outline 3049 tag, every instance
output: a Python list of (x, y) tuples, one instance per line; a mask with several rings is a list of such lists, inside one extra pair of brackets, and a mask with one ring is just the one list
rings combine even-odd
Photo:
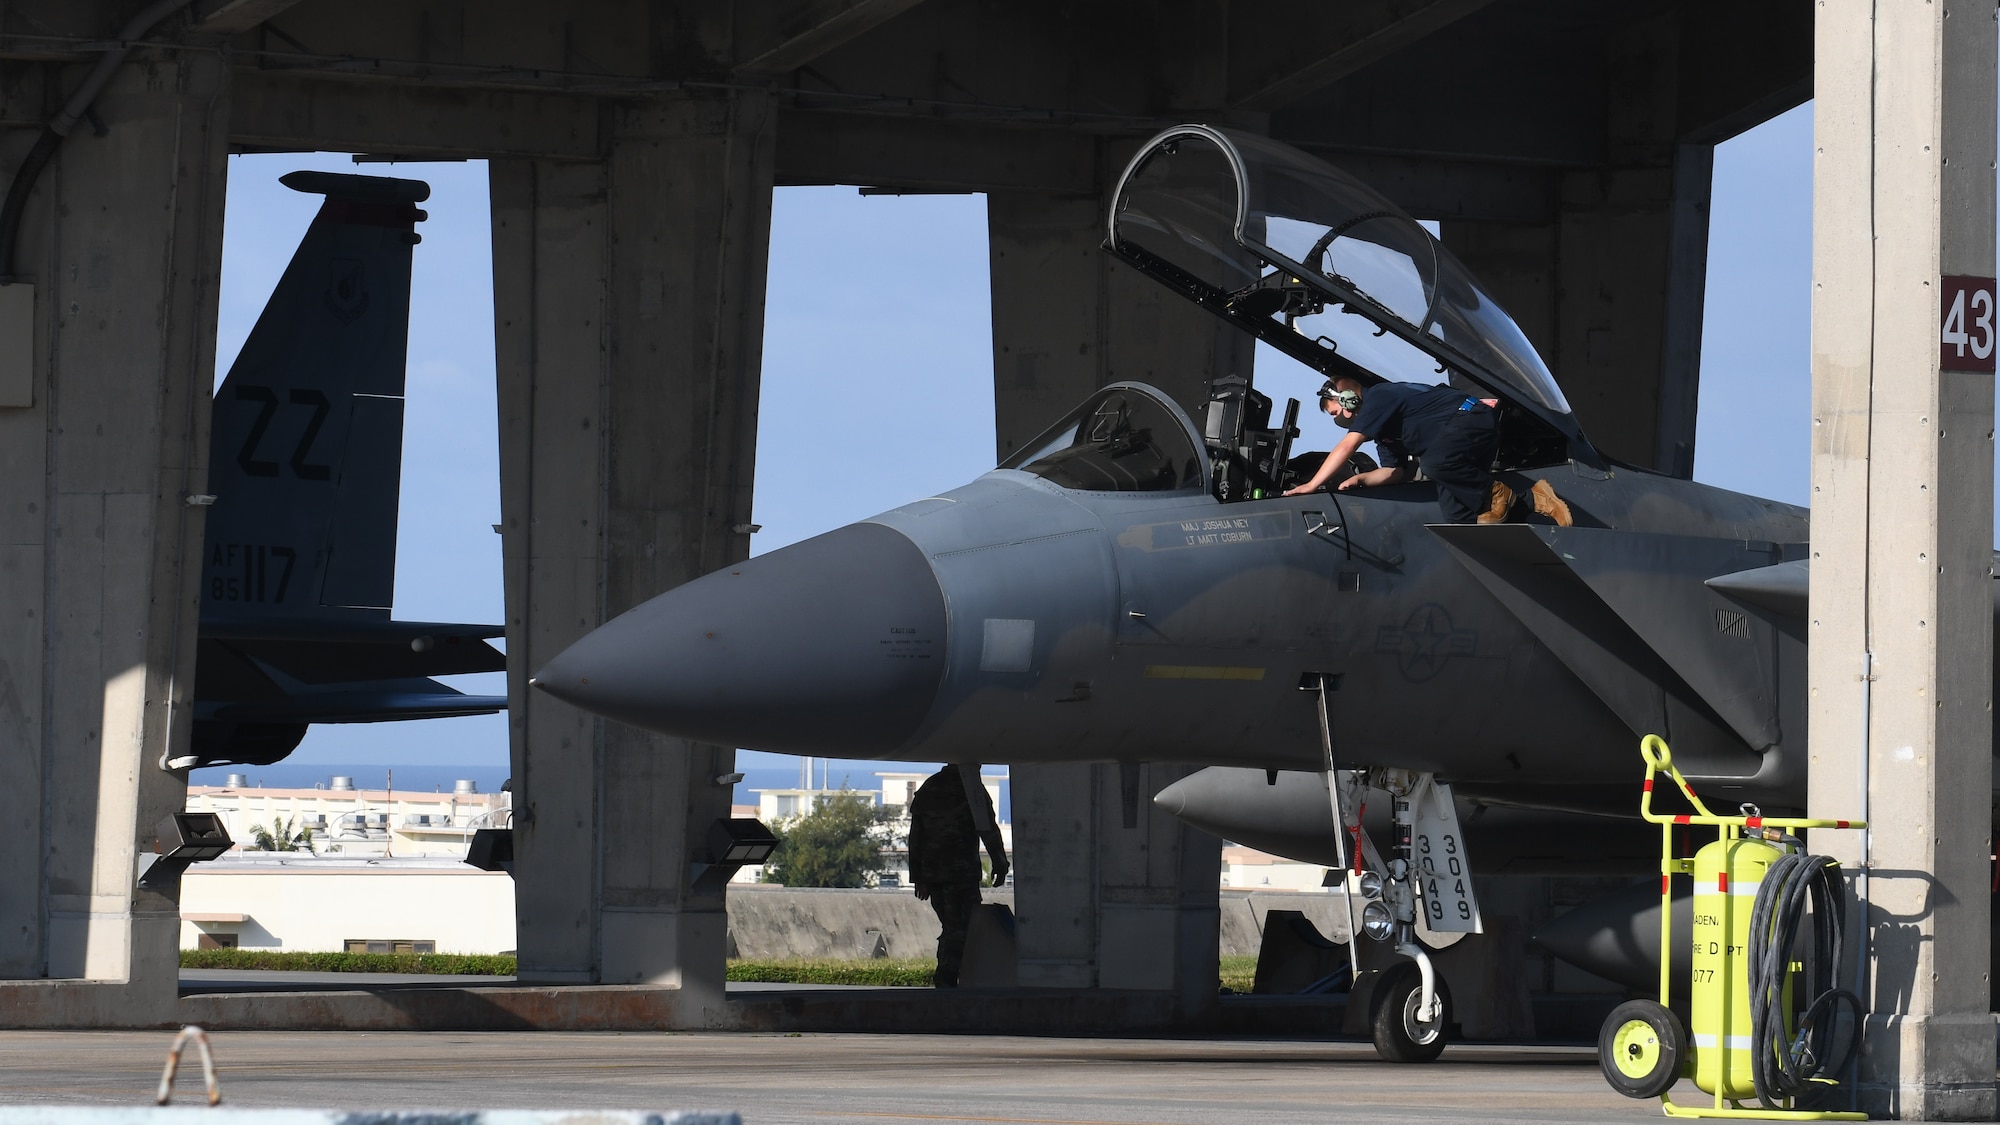
[(1412, 852), (1424, 921), (1430, 930), (1443, 933), (1483, 933), (1483, 928), (1463, 836), (1449, 786), (1429, 780), (1410, 796), (1415, 820), (1412, 826)]
[(1996, 285), (1994, 277), (1946, 276), (1941, 278), (1940, 297), (1941, 334), (1941, 370), (1995, 373)]

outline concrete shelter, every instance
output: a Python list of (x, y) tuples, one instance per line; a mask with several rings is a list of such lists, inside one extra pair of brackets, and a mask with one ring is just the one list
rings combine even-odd
[[(432, 0), (0, 0), (0, 178), (41, 160), (0, 267), (0, 496), (0, 918), (0, 1021), (15, 1026), (148, 1026), (177, 1022), (174, 894), (134, 888), (135, 856), (184, 797), (185, 778), (160, 767), (187, 740), (213, 356), (226, 158), (231, 151), (328, 149), (407, 159), (474, 157), (491, 161), (519, 951), (524, 980), (669, 988), (678, 1026), (726, 1026), (724, 898), (690, 878), (712, 820), (728, 814), (733, 750), (642, 735), (527, 690), (538, 664), (640, 599), (747, 557), (771, 191), (783, 183), (988, 193), (998, 450), (1003, 457), (1095, 386), (1138, 378), (1192, 402), (1212, 377), (1250, 370), (1250, 342), (1099, 253), (1105, 191), (1139, 140), (1181, 120), (1230, 123), (1327, 155), (1425, 219), (1519, 319), (1607, 456), (1685, 476), (1692, 467), (1712, 145), (1820, 93), (1814, 412), (1868, 425), (1867, 380), (1912, 377), (1915, 436), (1876, 470), (1853, 425), (1828, 425), (1814, 462), (1819, 531), (1862, 571), (1815, 566), (1816, 597), (1937, 624), (1901, 662), (1886, 641), (1815, 634), (1816, 726), (1831, 761), (1855, 754), (1857, 652), (1901, 679), (1876, 689), (1872, 754), (1910, 746), (1923, 771), (1873, 809), (1935, 827), (1910, 839), (1984, 838), (1989, 646), (1945, 623), (1984, 619), (1991, 446), (1992, 382), (1938, 374), (1930, 279), (1993, 273), (1993, 4), (1764, 4), (1693, 0), (1363, 0), (1321, 7), (1196, 0), (1139, 6), (949, 0), (612, 3)], [(1170, 764), (1025, 767), (1014, 773), (1022, 987), (1145, 993), (1149, 1012), (1197, 1018), (1215, 1005), (1219, 843), (1140, 801), (1186, 771)], [(1992, 1114), (1991, 1022), (1978, 1068), (1967, 1053), (1985, 1010), (1986, 911), (1943, 907), (1922, 917), (1912, 949), (1876, 947), (1895, 973), (1950, 972), (1876, 997), (1895, 1006), (1872, 1081), (1907, 1115)], [(1936, 882), (1940, 904), (1982, 900), (1985, 845), (1877, 853)]]

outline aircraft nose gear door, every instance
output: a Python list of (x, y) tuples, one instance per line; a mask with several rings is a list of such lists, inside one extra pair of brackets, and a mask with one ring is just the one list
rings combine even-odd
[[(1449, 787), (1430, 773), (1391, 769), (1366, 772), (1339, 769), (1335, 760), (1329, 702), (1333, 677), (1320, 674), (1304, 686), (1315, 692), (1321, 726), (1322, 760), (1336, 832), (1336, 854), (1342, 865), (1349, 930), (1350, 967), (1357, 979), (1360, 973), (1359, 937), (1392, 942), (1394, 951), (1411, 960), (1383, 972), (1368, 995), (1368, 1021), (1377, 1052), (1388, 1061), (1417, 1062), (1435, 1060), (1446, 1044), (1450, 1025), (1450, 996), (1417, 936), (1419, 916), (1431, 932), (1483, 933), (1463, 834)], [(1360, 827), (1359, 798), (1366, 786), (1387, 791), (1393, 797), (1396, 840), (1393, 856), (1385, 865)], [(1365, 900), (1356, 918), (1356, 894)]]

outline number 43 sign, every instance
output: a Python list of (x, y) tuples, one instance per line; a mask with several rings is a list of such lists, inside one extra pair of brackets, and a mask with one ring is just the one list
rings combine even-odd
[(1996, 292), (1994, 278), (1963, 276), (1946, 276), (1941, 279), (1940, 297), (1941, 331), (1941, 370), (1995, 373)]

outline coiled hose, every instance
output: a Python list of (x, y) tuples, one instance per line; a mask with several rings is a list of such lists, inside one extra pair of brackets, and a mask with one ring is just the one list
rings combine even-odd
[[(1748, 977), (1751, 1001), (1753, 1081), (1763, 1107), (1777, 1109), (1782, 1099), (1796, 1097), (1809, 1089), (1813, 1080), (1836, 1073), (1858, 1049), (1861, 1031), (1860, 1003), (1854, 994), (1833, 985), (1844, 954), (1845, 909), (1839, 894), (1835, 861), (1829, 857), (1794, 853), (1779, 857), (1764, 873), (1751, 916)], [(1809, 925), (1805, 980), (1807, 997), (1794, 1033), (1787, 1040), (1786, 981), (1790, 954), (1802, 925)], [(1849, 1033), (1837, 1041), (1839, 1006), (1845, 1003), (1851, 1016)], [(1810, 902), (1810, 923), (1805, 912)]]

